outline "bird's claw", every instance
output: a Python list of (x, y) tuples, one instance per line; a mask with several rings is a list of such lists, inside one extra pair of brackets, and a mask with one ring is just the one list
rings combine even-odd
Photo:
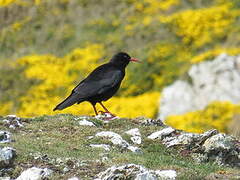
[(99, 111), (97, 112), (102, 114), (100, 115), (104, 115), (104, 117), (105, 115), (104, 120), (112, 120), (116, 118), (116, 115), (113, 114), (109, 112)]

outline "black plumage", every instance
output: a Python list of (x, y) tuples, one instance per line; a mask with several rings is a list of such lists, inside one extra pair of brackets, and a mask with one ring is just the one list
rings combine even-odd
[(111, 113), (107, 109), (102, 103), (102, 101), (105, 101), (112, 97), (118, 90), (123, 79), (125, 75), (125, 69), (127, 65), (128, 65), (130, 61), (134, 61), (138, 62), (138, 60), (130, 57), (127, 53), (121, 52), (113, 56), (109, 62), (98, 67), (93, 71), (73, 89), (71, 94), (62, 102), (56, 106), (53, 110), (61, 110), (66, 108), (76, 103), (78, 104), (84, 101), (87, 101), (91, 103), (94, 109), (96, 116), (98, 113), (95, 107), (96, 103), (99, 103), (103, 107), (106, 112)]

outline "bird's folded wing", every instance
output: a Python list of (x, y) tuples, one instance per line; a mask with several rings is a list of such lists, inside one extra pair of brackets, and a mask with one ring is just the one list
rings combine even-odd
[(80, 97), (85, 98), (93, 96), (104, 93), (105, 92), (115, 86), (122, 81), (123, 77), (123, 75), (121, 71), (118, 71), (114, 70), (116, 71), (111, 71), (106, 73), (102, 76), (97, 79), (91, 80), (86, 79), (79, 84), (78, 86), (73, 89), (73, 93), (77, 93), (79, 96)]

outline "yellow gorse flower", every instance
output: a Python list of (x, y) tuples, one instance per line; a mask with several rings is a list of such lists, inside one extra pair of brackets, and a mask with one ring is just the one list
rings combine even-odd
[(166, 121), (166, 123), (178, 129), (184, 130), (190, 132), (195, 132), (200, 133), (210, 129), (216, 129), (220, 131), (221, 132), (227, 132), (227, 128), (226, 124), (227, 124), (232, 120), (233, 116), (240, 113), (240, 105), (235, 105), (229, 102), (217, 102), (217, 101), (210, 104), (205, 108), (202, 110), (191, 112), (181, 115), (173, 115), (168, 117)]

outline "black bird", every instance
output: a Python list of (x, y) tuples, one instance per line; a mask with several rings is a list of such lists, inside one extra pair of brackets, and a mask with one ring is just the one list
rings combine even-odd
[(94, 109), (95, 114), (98, 115), (98, 112), (95, 106), (98, 102), (108, 114), (109, 113), (113, 116), (108, 110), (102, 103), (102, 101), (105, 101), (112, 97), (118, 90), (123, 79), (125, 75), (125, 69), (128, 64), (131, 61), (135, 62), (139, 62), (139, 60), (130, 57), (127, 53), (119, 52), (113, 56), (109, 62), (98, 67), (92, 72), (74, 88), (69, 96), (62, 102), (55, 107), (53, 111), (57, 110), (61, 110), (66, 108), (76, 103), (78, 104), (84, 101), (87, 101), (91, 103)]

